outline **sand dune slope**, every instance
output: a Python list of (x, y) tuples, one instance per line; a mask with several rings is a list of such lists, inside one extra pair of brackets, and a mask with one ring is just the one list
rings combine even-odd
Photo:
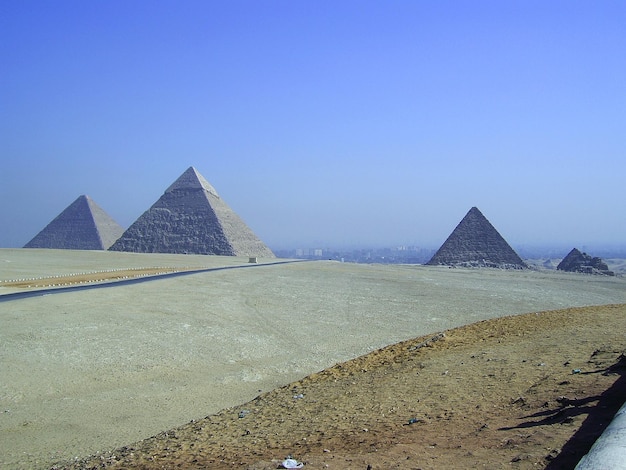
[(106, 454), (100, 454), (78, 462), (59, 464), (56, 468), (156, 468), (275, 469), (289, 455), (311, 469), (367, 469), (574, 468), (626, 398), (626, 304), (594, 307), (574, 308), (493, 319), (395, 344), (336, 366), (260, 396), (251, 401)]

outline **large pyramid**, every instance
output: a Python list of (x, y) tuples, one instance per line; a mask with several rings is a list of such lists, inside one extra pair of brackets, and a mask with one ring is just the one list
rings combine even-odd
[(81, 195), (31, 240), (23, 248), (77, 249), (75, 250), (107, 250), (122, 234), (124, 229), (88, 196)]
[(476, 207), (472, 207), (443, 244), (427, 264), (432, 265), (465, 266), (481, 266), (520, 269), (528, 267), (523, 261), (485, 217)]
[(172, 184), (152, 207), (140, 216), (124, 233), (109, 250), (150, 253), (178, 253), (242, 256), (275, 257), (272, 252), (225, 202), (208, 182), (194, 167), (190, 167)]

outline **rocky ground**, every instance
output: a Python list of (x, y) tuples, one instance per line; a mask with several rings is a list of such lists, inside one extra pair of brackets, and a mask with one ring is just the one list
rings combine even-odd
[(465, 468), (562, 469), (573, 468), (614, 416), (626, 397), (626, 304), (568, 309), (492, 319), (399, 343), (336, 366), (260, 396), (251, 401), (111, 452), (99, 454), (84, 460), (60, 463), (53, 468), (85, 469), (106, 468), (169, 469), (174, 468), (249, 469), (260, 470), (280, 468), (288, 455), (310, 469), (438, 469)]

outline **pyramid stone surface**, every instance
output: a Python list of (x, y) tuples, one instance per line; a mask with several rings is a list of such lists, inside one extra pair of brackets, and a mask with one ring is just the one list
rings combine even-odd
[(197, 172), (195, 168), (190, 167), (172, 184), (152, 207), (139, 217), (109, 249), (115, 251), (151, 253), (179, 253), (240, 256), (274, 257), (273, 253), (226, 203), (204, 177)]
[(107, 250), (122, 234), (124, 229), (116, 222), (99, 206), (89, 197), (89, 196), (81, 195), (23, 247), (31, 248), (69, 249), (84, 250)]
[(469, 266), (481, 266), (520, 269), (528, 267), (523, 261), (485, 217), (476, 207), (472, 207), (444, 243), (426, 265)]
[(557, 265), (557, 270), (590, 274), (600, 274), (614, 276), (613, 272), (609, 270), (608, 265), (598, 257), (593, 257), (575, 248), (573, 248), (563, 260)]

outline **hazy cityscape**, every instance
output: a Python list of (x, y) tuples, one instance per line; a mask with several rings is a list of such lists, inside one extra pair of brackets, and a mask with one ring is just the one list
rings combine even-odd
[[(356, 247), (348, 248), (326, 247), (310, 247), (273, 249), (274, 253), (281, 258), (289, 258), (319, 260), (327, 259), (345, 262), (391, 264), (425, 264), (434, 254), (439, 247), (425, 247), (414, 245), (399, 245), (401, 246), (377, 247)], [(563, 258), (573, 247), (560, 246), (556, 245), (550, 246), (521, 246), (511, 245), (523, 259), (536, 259), (557, 260)], [(582, 251), (587, 251), (596, 256), (604, 258), (626, 258), (626, 247), (604, 245), (606, 246), (585, 246), (577, 247)]]

